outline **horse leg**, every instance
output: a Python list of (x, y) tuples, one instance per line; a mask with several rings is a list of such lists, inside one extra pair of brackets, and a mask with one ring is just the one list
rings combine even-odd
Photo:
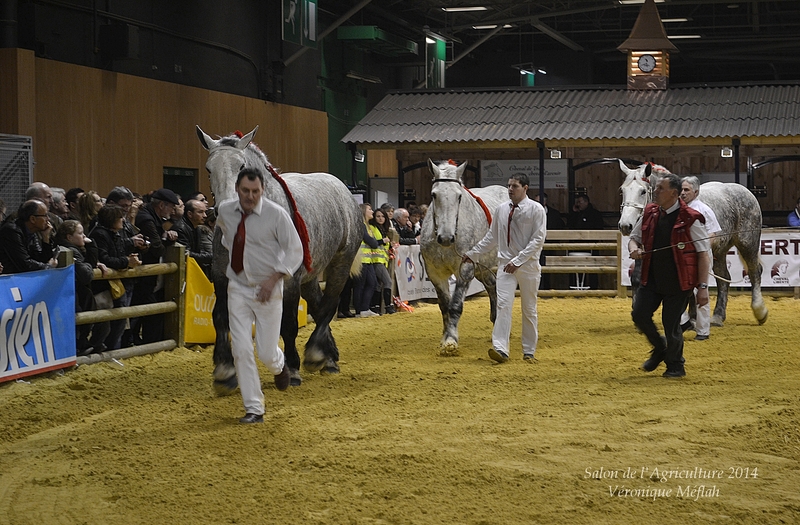
[(297, 315), (300, 296), (300, 285), (296, 275), (284, 284), (283, 308), (280, 332), (284, 343), (285, 365), (289, 370), (290, 376), (290, 384), (293, 386), (299, 386), (302, 381), (299, 373), (300, 361), (296, 346), (296, 339), (298, 331), (298, 324)]
[(228, 301), (227, 294), (228, 280), (223, 276), (216, 275), (214, 281), (216, 299), (212, 314), (212, 318), (216, 333), (213, 357), (213, 362), (215, 366), (213, 374), (214, 388), (218, 395), (229, 395), (236, 391), (238, 383), (233, 362), (229, 332)]
[(761, 289), (761, 279), (763, 268), (760, 263), (758, 250), (760, 247), (760, 231), (759, 236), (750, 246), (754, 246), (756, 249), (743, 249), (739, 246), (739, 251), (746, 264), (751, 285), (751, 308), (755, 317), (760, 325), (766, 322), (768, 315), (768, 310), (763, 300)]
[(476, 271), (476, 276), (484, 286), (490, 299), (490, 319), (493, 325), (496, 320), (497, 312), (496, 276), (495, 273), (484, 269), (479, 272)]
[(449, 285), (449, 277), (444, 277), (432, 274), (428, 267), (428, 276), (436, 291), (438, 304), (442, 316), (443, 328), (443, 334), (440, 343), (441, 355), (453, 355), (457, 353), (458, 343), (457, 331), (454, 339), (449, 331), (450, 321), (450, 310), (449, 305), (451, 301)]
[(309, 311), (315, 322), (315, 328), (306, 344), (304, 353), (303, 366), (307, 371), (312, 372), (318, 371), (330, 373), (339, 373), (338, 363), (339, 353), (329, 325), (337, 311), (339, 298), (344, 283), (339, 285), (326, 279), (326, 288), (325, 293), (322, 292), (316, 279), (302, 285), (302, 295), (308, 301)]
[(715, 251), (713, 266), (715, 275), (722, 277), (722, 279), (717, 279), (717, 297), (710, 325), (719, 327), (724, 326), (729, 290), (729, 283), (724, 280), (730, 280), (730, 274), (727, 265), (726, 258), (728, 247), (723, 250)]

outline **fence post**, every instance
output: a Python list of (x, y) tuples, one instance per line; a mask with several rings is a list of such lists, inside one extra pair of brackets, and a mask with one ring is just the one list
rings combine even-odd
[(184, 323), (185, 311), (185, 294), (186, 262), (185, 247), (178, 243), (168, 247), (164, 256), (164, 262), (171, 262), (176, 264), (178, 268), (176, 272), (164, 276), (165, 301), (173, 301), (178, 305), (176, 310), (165, 314), (164, 339), (174, 339), (178, 347), (183, 347), (185, 343)]

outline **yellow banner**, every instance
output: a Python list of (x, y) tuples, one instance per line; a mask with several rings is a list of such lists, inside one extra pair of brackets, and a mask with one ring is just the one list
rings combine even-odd
[(216, 334), (212, 319), (212, 313), (216, 298), (213, 285), (202, 271), (195, 259), (188, 257), (186, 268), (185, 315), (184, 323), (185, 333), (185, 343), (214, 343)]
[[(213, 324), (212, 313), (216, 298), (213, 285), (200, 268), (197, 262), (191, 257), (187, 257), (186, 276), (184, 335), (186, 343), (196, 343), (201, 344), (214, 343), (216, 334)], [(307, 323), (307, 302), (300, 297), (298, 308), (298, 327), (304, 327)]]

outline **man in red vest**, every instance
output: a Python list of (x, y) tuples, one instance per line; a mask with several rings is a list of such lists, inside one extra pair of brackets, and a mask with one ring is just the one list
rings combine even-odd
[[(641, 285), (636, 293), (632, 314), (633, 321), (653, 346), (651, 356), (640, 367), (647, 372), (654, 371), (663, 360), (667, 368), (663, 377), (674, 378), (685, 376), (683, 352), (684, 341), (679, 319), (694, 289), (698, 287), (697, 302), (699, 307), (709, 302), (707, 282), (710, 266), (709, 247), (703, 215), (689, 207), (680, 199), (681, 179), (675, 174), (667, 174), (660, 177), (654, 192), (654, 201), (645, 208), (641, 219), (634, 228), (630, 236), (629, 249), (632, 259), (643, 259)], [(653, 313), (662, 305), (662, 323), (664, 327), (664, 337), (659, 333), (653, 321)]]

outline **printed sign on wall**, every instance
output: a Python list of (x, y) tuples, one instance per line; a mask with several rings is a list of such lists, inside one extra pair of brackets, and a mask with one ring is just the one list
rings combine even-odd
[[(525, 173), (529, 179), (529, 189), (539, 189), (539, 160), (481, 160), (480, 165), (481, 186), (499, 185), (506, 187), (509, 178), (515, 173)], [(568, 159), (560, 160), (545, 160), (545, 172), (544, 183), (545, 189), (567, 189)]]
[[(396, 258), (390, 263), (394, 264), (398, 296), (404, 301), (410, 301), (420, 299), (437, 298), (437, 293), (427, 274), (423, 257), (421, 255), (419, 245), (400, 245), (396, 250)], [(484, 290), (483, 284), (473, 278), (467, 291), (468, 297)], [(454, 289), (456, 280), (454, 276), (450, 277), (450, 286), (451, 294)]]

